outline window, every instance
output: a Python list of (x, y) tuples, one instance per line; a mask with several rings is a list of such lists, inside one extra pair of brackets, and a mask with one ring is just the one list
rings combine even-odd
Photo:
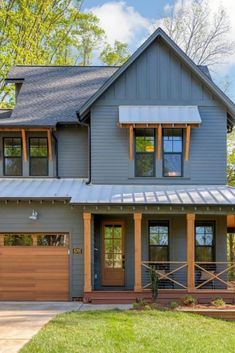
[(33, 176), (47, 176), (48, 174), (48, 151), (47, 138), (43, 138), (39, 137), (41, 138), (30, 138), (29, 141), (29, 145), (30, 165), (30, 175)]
[(153, 177), (155, 168), (154, 169), (155, 161), (155, 144), (154, 129), (135, 129), (135, 173), (136, 177)]
[(163, 129), (163, 175), (166, 177), (178, 177), (182, 176), (182, 166), (183, 144), (183, 130), (181, 129)]
[(66, 244), (66, 236), (63, 234), (51, 234), (47, 235), (39, 235), (37, 238), (37, 245), (40, 246), (54, 246), (56, 247), (61, 246), (65, 246)]
[(199, 262), (212, 262), (214, 261), (214, 257), (215, 241), (214, 242), (215, 234), (215, 227), (214, 222), (196, 222), (195, 232), (196, 244), (196, 261)]
[(22, 174), (22, 147), (21, 138), (4, 138), (3, 141), (4, 159), (3, 157), (4, 162), (4, 166), (3, 167), (5, 176), (21, 176)]
[(25, 234), (6, 234), (8, 235), (4, 235), (4, 246), (32, 246), (33, 244), (33, 240), (31, 235)]
[(149, 260), (152, 261), (168, 261), (169, 259), (169, 225), (167, 221), (155, 221), (149, 223)]

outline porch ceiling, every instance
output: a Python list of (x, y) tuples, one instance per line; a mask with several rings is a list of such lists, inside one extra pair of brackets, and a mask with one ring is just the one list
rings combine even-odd
[(42, 179), (22, 178), (7, 178), (9, 179), (0, 178), (0, 199), (23, 199), (68, 199), (73, 204), (127, 204), (172, 205), (214, 205), (235, 206), (235, 188), (224, 185), (186, 185), (182, 186), (176, 185), (96, 185), (93, 184), (87, 185), (85, 180), (81, 179), (60, 179), (46, 178)]

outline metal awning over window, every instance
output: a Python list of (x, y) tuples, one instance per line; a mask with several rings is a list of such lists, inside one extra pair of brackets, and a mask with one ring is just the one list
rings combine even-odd
[(133, 160), (133, 128), (155, 128), (157, 132), (157, 157), (160, 161), (161, 157), (162, 137), (162, 128), (182, 128), (186, 129), (185, 138), (185, 160), (189, 160), (189, 153), (191, 128), (200, 127), (201, 119), (200, 114), (197, 106), (119, 106), (119, 127), (124, 128), (129, 128), (129, 159)]
[(197, 106), (119, 106), (119, 123), (122, 125), (133, 125), (146, 124), (151, 125), (178, 124), (183, 125), (181, 124), (197, 125), (201, 123), (201, 119), (199, 111)]

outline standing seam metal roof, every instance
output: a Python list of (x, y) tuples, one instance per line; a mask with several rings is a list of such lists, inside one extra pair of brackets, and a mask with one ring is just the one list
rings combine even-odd
[(2, 178), (0, 181), (0, 199), (20, 199), (25, 200), (32, 199), (67, 199), (74, 204), (151, 204), (162, 205), (166, 204), (173, 205), (224, 205), (231, 206), (235, 205), (235, 188), (224, 185), (186, 185), (182, 186), (172, 185), (107, 185), (87, 185), (84, 179), (52, 179), (46, 178), (40, 179), (22, 178), (18, 179), (10, 178), (6, 179)]

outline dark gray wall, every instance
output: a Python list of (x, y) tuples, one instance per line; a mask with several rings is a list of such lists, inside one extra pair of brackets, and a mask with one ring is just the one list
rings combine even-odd
[[(82, 127), (78, 126), (67, 126), (65, 127), (59, 127), (56, 132), (58, 140), (58, 166), (59, 176), (65, 178), (87, 178), (88, 174), (88, 143), (87, 128)], [(8, 131), (10, 132), (0, 133), (0, 177), (3, 177), (3, 137), (21, 137), (21, 133)], [(56, 165), (55, 146), (55, 142), (52, 137), (53, 160), (48, 162), (49, 173), (48, 177), (56, 177)], [(24, 177), (29, 177), (29, 153), (27, 162), (22, 160), (23, 174)], [(47, 137), (46, 132), (27, 132), (27, 137)]]
[[(91, 110), (92, 152), (92, 182), (97, 183), (120, 183), (131, 184), (135, 183), (162, 184), (226, 184), (226, 112), (208, 91), (175, 55), (161, 43), (156, 42), (150, 46), (108, 90), (93, 106)], [(129, 139), (127, 129), (118, 128), (118, 105), (133, 105), (195, 105), (199, 106), (202, 122), (201, 127), (197, 129), (192, 129), (192, 136), (190, 148), (190, 162), (184, 162), (184, 178), (162, 178), (162, 163), (156, 162), (156, 178), (134, 178), (134, 162), (129, 160)]]
[(88, 139), (87, 128), (78, 126), (69, 127), (59, 128), (57, 133), (58, 139), (58, 148), (59, 164), (58, 162), (59, 170), (59, 176), (63, 178), (86, 178), (88, 175)]

